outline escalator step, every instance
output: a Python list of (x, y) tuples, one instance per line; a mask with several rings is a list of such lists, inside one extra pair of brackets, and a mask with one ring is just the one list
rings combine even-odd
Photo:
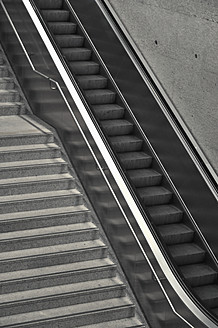
[(44, 17), (47, 22), (57, 22), (68, 21), (69, 19), (69, 11), (65, 10), (54, 10), (46, 9), (48, 10), (43, 9), (42, 12), (43, 17)]
[(143, 202), (146, 206), (151, 206), (159, 204), (166, 204), (170, 202), (172, 197), (172, 192), (161, 186), (155, 187), (157, 186), (153, 186), (151, 187), (139, 188), (137, 189), (141, 198)]
[(131, 134), (133, 131), (133, 124), (126, 120), (105, 120), (101, 122), (101, 124), (105, 132), (108, 136), (114, 136)]
[(80, 75), (82, 76), (77, 76), (77, 79), (80, 85), (84, 90), (93, 89), (99, 89), (106, 88), (107, 86), (107, 81), (108, 81), (106, 77), (99, 75)]
[(74, 62), (69, 62), (70, 68), (71, 68), (73, 73), (77, 75), (89, 75), (98, 74), (99, 72), (99, 64), (95, 62), (91, 61), (72, 61)]
[(164, 225), (158, 226), (159, 231), (165, 242), (165, 243), (169, 245), (183, 243), (188, 243), (192, 242), (194, 235), (194, 231), (187, 226), (183, 224), (167, 224), (169, 225)]
[[(215, 308), (218, 307), (218, 286), (217, 284), (213, 284), (211, 285), (207, 285), (196, 287), (194, 289), (195, 292), (204, 303), (207, 306), (211, 308)], [(218, 315), (218, 312), (216, 312), (217, 313)]]
[(162, 179), (162, 175), (158, 172), (154, 170), (150, 169), (138, 169), (134, 170), (129, 170), (128, 172), (130, 179), (133, 183), (135, 187), (141, 187), (158, 185), (160, 184)]
[(114, 148), (115, 151), (120, 152), (134, 152), (140, 150), (142, 146), (143, 142), (142, 140), (133, 135), (129, 135), (131, 136), (120, 136), (110, 137), (110, 139), (111, 143)]
[(53, 33), (56, 34), (60, 35), (62, 34), (66, 35), (67, 34), (74, 34), (76, 32), (77, 26), (77, 25), (71, 22), (49, 22), (48, 24)]
[(99, 104), (103, 104), (114, 103), (116, 98), (116, 93), (108, 89), (98, 89), (94, 90), (87, 90), (86, 89), (85, 94), (89, 102), (94, 105)]
[(62, 7), (62, 0), (54, 0), (50, 1), (46, 0), (38, 0), (36, 1), (40, 8), (43, 9), (61, 9)]
[(123, 118), (125, 110), (124, 109), (124, 108), (116, 104), (105, 104), (101, 105), (96, 105), (92, 106), (93, 109), (99, 120), (103, 120), (116, 119)]
[(180, 269), (182, 273), (188, 282), (192, 287), (210, 284), (212, 284), (216, 281), (217, 277), (217, 272), (207, 265), (202, 263), (198, 264), (194, 264), (190, 265), (180, 266)]
[(185, 244), (178, 244), (170, 246), (169, 245), (169, 250), (172, 256), (178, 265), (185, 265), (203, 262), (205, 257), (205, 252), (202, 248), (197, 245), (193, 243), (189, 243)]
[(172, 205), (162, 205), (158, 206), (155, 206), (148, 208), (148, 210), (152, 218), (152, 221), (157, 225), (167, 224), (180, 222), (181, 221), (183, 216), (183, 212), (176, 207)]
[(67, 35), (56, 35), (55, 39), (56, 39), (58, 45), (62, 48), (68, 48), (73, 47), (77, 48), (78, 47), (82, 47), (84, 42), (84, 37), (76, 34), (70, 34), (72, 35), (65, 34)]
[(86, 48), (68, 48), (64, 47), (66, 48), (62, 48), (62, 52), (64, 57), (68, 60), (71, 61), (77, 61), (90, 60), (92, 52), (92, 51)]
[(128, 153), (123, 153), (119, 154), (119, 157), (121, 162), (125, 169), (135, 169), (146, 168), (150, 167), (150, 166), (152, 162), (152, 157), (143, 152), (131, 152), (133, 153), (126, 152)]

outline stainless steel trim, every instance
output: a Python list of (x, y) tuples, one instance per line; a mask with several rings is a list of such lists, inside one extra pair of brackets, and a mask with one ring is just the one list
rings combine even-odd
[[(97, 145), (103, 156), (122, 193), (129, 205), (131, 211), (141, 229), (144, 236), (147, 240), (149, 244), (168, 280), (177, 293), (188, 307), (193, 309), (194, 314), (206, 325), (211, 328), (218, 327), (210, 319), (203, 314), (192, 300), (188, 296), (176, 279), (161, 252), (144, 219), (120, 174), (100, 136), (77, 92), (62, 63), (56, 53), (39, 20), (29, 0), (22, 0), (35, 25), (45, 44), (70, 93), (72, 96), (92, 135), (95, 140)], [(191, 327), (195, 328), (175, 310), (162, 284), (145, 253), (143, 252), (150, 266), (173, 311), (173, 312)], [(138, 244), (143, 251), (143, 248), (125, 214), (115, 195), (115, 201), (118, 201), (118, 205), (122, 211), (128, 224), (130, 227)], [(59, 90), (73, 117), (74, 117), (72, 110), (63, 93), (59, 85), (56, 81), (52, 80), (58, 86)], [(94, 157), (99, 168), (107, 183), (109, 183), (105, 175), (103, 170), (99, 164), (97, 159), (94, 155)], [(85, 137), (79, 124), (75, 118), (79, 128), (84, 137)], [(29, 63), (34, 71), (36, 71), (33, 64)], [(2, 0), (0, 0), (2, 7), (6, 10), (3, 4)], [(9, 15), (8, 16), (10, 23), (12, 22)], [(113, 190), (109, 184), (110, 189), (113, 194)], [(22, 44), (22, 42), (19, 37), (18, 41)], [(25, 53), (28, 57), (28, 54), (25, 50)], [(48, 77), (43, 74), (44, 77), (48, 78)], [(12, 24), (13, 29), (15, 28)], [(90, 147), (88, 142), (88, 147)], [(91, 148), (89, 149), (93, 152)]]
[(210, 180), (207, 176), (202, 168), (201, 164), (195, 155), (193, 151), (188, 143), (185, 139), (181, 132), (175, 124), (166, 107), (162, 101), (151, 83), (145, 74), (144, 70), (141, 66), (133, 53), (118, 30), (110, 16), (105, 9), (103, 3), (105, 2), (111, 13), (121, 28), (125, 36), (128, 40), (139, 58), (150, 75), (155, 82), (155, 83), (161, 91), (170, 108), (182, 127), (189, 139), (191, 143), (202, 159), (214, 180), (215, 180), (218, 185), (218, 177), (215, 171), (209, 162), (199, 145), (196, 141), (193, 135), (176, 109), (174, 105), (168, 96), (160, 83), (156, 77), (148, 64), (145, 59), (140, 52), (138, 48), (126, 29), (124, 25), (115, 11), (111, 5), (108, 0), (95, 0), (95, 1), (99, 7), (117, 36), (130, 57), (133, 63), (141, 76), (144, 80), (150, 90), (173, 128), (177, 134), (184, 146), (190, 155), (197, 168), (209, 187), (214, 196), (218, 201), (218, 195), (217, 191), (214, 187)]

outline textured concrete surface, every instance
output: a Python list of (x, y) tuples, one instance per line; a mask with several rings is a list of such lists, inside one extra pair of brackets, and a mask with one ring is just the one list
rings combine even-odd
[(218, 146), (217, 142), (218, 136), (218, 92), (217, 88), (218, 84), (218, 4), (217, 0), (184, 0), (180, 1), (174, 0), (108, 0), (114, 9), (145, 59), (148, 63), (154, 73), (188, 127), (197, 142), (216, 172), (218, 173)]

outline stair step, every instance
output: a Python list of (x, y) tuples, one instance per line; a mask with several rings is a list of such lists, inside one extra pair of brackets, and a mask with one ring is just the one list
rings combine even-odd
[(63, 0), (55, 0), (49, 1), (41, 0), (37, 0), (36, 2), (38, 5), (40, 9), (60, 9), (62, 8)]
[(63, 174), (46, 175), (38, 176), (33, 176), (17, 178), (7, 179), (0, 179), (0, 196), (6, 196), (18, 194), (33, 193), (47, 191), (66, 189), (71, 189), (75, 187), (75, 181), (70, 174), (67, 173)]
[[(138, 319), (134, 317), (135, 318), (129, 318), (125, 319), (115, 320), (107, 322), (104, 322), (103, 326), (105, 327), (103, 328), (145, 328), (145, 327)], [(88, 325), (83, 326), (83, 328), (102, 328), (102, 323), (98, 323), (100, 324)]]
[(119, 119), (123, 118), (125, 110), (124, 109), (124, 108), (116, 104), (105, 104), (101, 105), (96, 105), (92, 106), (93, 109), (95, 113), (99, 120), (106, 120), (115, 119)]
[(27, 324), (29, 328), (39, 327), (39, 321), (40, 323), (40, 328), (58, 328), (61, 326), (70, 327), (83, 326), (88, 323), (90, 324), (94, 324), (106, 321), (122, 319), (127, 317), (131, 317), (135, 315), (134, 306), (130, 300), (126, 297), (122, 297), (120, 298), (115, 298), (107, 300), (87, 303), (75, 305), (64, 307), (59, 308), (47, 309), (43, 311), (38, 311), (15, 315), (3, 317), (1, 318), (0, 327), (9, 327), (13, 325), (17, 325), (17, 327)]
[(83, 61), (90, 60), (92, 52), (92, 51), (86, 48), (68, 48), (64, 47), (66, 48), (62, 48), (62, 53), (65, 58), (70, 61)]
[(65, 34), (67, 35), (56, 35), (55, 38), (57, 42), (58, 45), (62, 48), (75, 48), (82, 47), (84, 43), (84, 37), (76, 34), (70, 34), (72, 35)]
[(177, 223), (181, 221), (183, 216), (183, 212), (173, 205), (161, 205), (159, 206), (153, 206), (148, 208), (148, 212), (149, 212), (152, 218), (152, 221), (157, 225), (169, 224), (173, 223)]
[(197, 245), (193, 243), (188, 243), (186, 244), (178, 244), (170, 246), (169, 245), (169, 249), (170, 253), (178, 265), (185, 265), (199, 263), (204, 261), (205, 256), (205, 252), (202, 248)]
[(136, 187), (155, 186), (160, 184), (162, 179), (162, 174), (154, 170), (150, 169), (136, 169), (134, 170), (128, 170), (127, 172), (129, 176), (135, 187)]
[(48, 25), (53, 33), (57, 35), (61, 35), (74, 34), (76, 32), (77, 26), (75, 23), (69, 22), (49, 22)]
[(212, 308), (218, 307), (218, 285), (216, 284), (208, 285), (207, 285), (196, 287), (193, 288), (195, 293), (196, 293), (203, 302), (207, 307)]
[(3, 136), (5, 135), (0, 135), (0, 143), (1, 147), (14, 146), (19, 145), (36, 144), (40, 144), (53, 143), (54, 141), (54, 136), (51, 134), (38, 133), (32, 134), (27, 134), (21, 133), (20, 135), (16, 135), (18, 134)]
[(90, 302), (102, 301), (107, 299), (121, 297), (125, 297), (125, 285), (121, 282), (119, 278), (115, 277), (116, 278), (98, 279), (100, 280), (82, 282), (71, 284), (67, 284), (32, 290), (28, 290), (21, 292), (0, 295), (0, 312), (1, 317), (8, 316), (25, 312), (26, 313), (36, 311), (45, 310), (51, 308), (63, 307)]
[(24, 104), (20, 102), (8, 102), (6, 103), (0, 102), (0, 116), (17, 115), (22, 115), (26, 113), (26, 109)]
[(28, 290), (29, 290), (30, 285), (32, 290), (34, 289), (58, 286), (65, 284), (69, 284), (81, 282), (86, 281), (90, 281), (107, 278), (115, 277), (116, 273), (116, 266), (110, 259), (106, 258), (101, 258), (99, 259), (87, 260), (71, 263), (67, 263), (60, 265), (54, 265), (25, 270), (8, 272), (4, 273), (0, 273), (1, 288), (1, 292), (5, 294)]
[(86, 96), (91, 105), (101, 104), (105, 104), (114, 103), (116, 98), (116, 93), (110, 90), (106, 89), (98, 89), (94, 90), (86, 90), (85, 93)]
[(142, 140), (133, 135), (129, 135), (125, 136), (119, 136), (111, 137), (109, 138), (113, 147), (116, 152), (135, 152), (140, 150), (142, 146), (143, 142)]
[(107, 251), (107, 247), (99, 240), (95, 240), (91, 241), (87, 241), (64, 244), (43, 247), (28, 249), (0, 253), (0, 272), (7, 272), (24, 270), (63, 264), (75, 262), (80, 261), (88, 261), (88, 260), (106, 257)]
[(150, 166), (152, 162), (152, 157), (143, 152), (128, 152), (126, 153), (120, 153), (119, 156), (121, 162), (125, 169), (130, 170), (145, 168), (151, 167)]
[(19, 161), (19, 160), (24, 161), (29, 160), (49, 158), (60, 157), (61, 153), (60, 152), (60, 147), (53, 143), (48, 143), (48, 144), (18, 145), (14, 146), (0, 147), (0, 162)]
[(20, 94), (15, 90), (0, 90), (0, 102), (6, 103), (9, 102), (19, 102), (20, 100)]
[(131, 134), (133, 131), (133, 124), (126, 120), (118, 119), (120, 120), (105, 120), (101, 122), (101, 125), (105, 132), (108, 136), (114, 136)]
[(16, 212), (12, 213), (12, 212), (5, 214), (0, 214), (0, 223), (1, 233), (6, 232), (20, 230), (30, 229), (34, 229), (46, 227), (55, 226), (63, 224), (82, 223), (90, 220), (89, 215), (90, 217), (90, 211), (83, 205), (75, 205), (77, 206), (62, 207), (58, 207), (34, 211)]
[[(73, 61), (68, 63), (72, 71), (75, 75), (94, 75), (99, 73), (99, 64), (93, 61)], [(88, 92), (90, 91), (85, 91)]]
[(84, 90), (93, 89), (99, 89), (106, 88), (107, 86), (107, 78), (103, 76), (99, 75), (80, 75), (82, 76), (77, 76), (77, 79), (80, 85)]
[(0, 78), (0, 89), (3, 90), (11, 90), (15, 87), (14, 80), (12, 78), (8, 77), (3, 77), (5, 78)]
[(36, 210), (46, 208), (77, 205), (81, 205), (82, 200), (82, 196), (78, 190), (74, 189), (70, 189), (66, 190), (48, 191), (45, 192), (26, 194), (7, 196), (0, 196), (0, 207), (1, 213), (18, 212), (30, 210)]
[(166, 244), (170, 245), (174, 244), (185, 243), (190, 243), (193, 239), (194, 235), (194, 231), (187, 226), (183, 224), (167, 224), (169, 225), (164, 225), (158, 226), (158, 229)]
[(42, 14), (44, 18), (47, 22), (57, 22), (68, 21), (70, 16), (69, 13), (70, 12), (66, 10), (52, 9), (43, 9), (42, 12)]
[(89, 222), (83, 223), (75, 223), (67, 225), (61, 225), (43, 228), (33, 229), (29, 230), (25, 230), (3, 233), (0, 236), (0, 245), (3, 252), (21, 249), (24, 249), (36, 247), (42, 247), (49, 246), (57, 244), (63, 244), (88, 240), (92, 240), (97, 239), (98, 235), (98, 229), (93, 223)]
[(214, 284), (217, 279), (217, 272), (207, 265), (203, 263), (198, 263), (200, 264), (192, 264), (188, 265), (180, 266), (180, 269), (185, 278), (192, 287), (210, 284)]
[(170, 202), (172, 198), (172, 192), (165, 188), (161, 186), (150, 186), (152, 187), (137, 188), (138, 193), (142, 200), (145, 205), (148, 206), (163, 204), (166, 204)]
[(67, 173), (68, 169), (67, 163), (61, 158), (54, 158), (52, 159), (29, 160), (28, 161), (6, 162), (0, 163), (0, 177), (1, 179), (12, 178), (16, 178), (28, 176), (39, 175), (43, 175), (50, 174), (48, 175), (56, 174)]
[(9, 77), (9, 71), (7, 67), (5, 66), (7, 65), (0, 65), (0, 78), (5, 77)]

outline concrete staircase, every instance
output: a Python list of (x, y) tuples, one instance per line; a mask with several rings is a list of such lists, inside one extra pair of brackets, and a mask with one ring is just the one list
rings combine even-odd
[(89, 208), (87, 200), (78, 181), (63, 154), (60, 147), (55, 141), (53, 133), (27, 112), (19, 90), (15, 85), (13, 74), (1, 50), (0, 55), (0, 232), (0, 282), (1, 286), (0, 305), (0, 327), (57, 328), (61, 327), (110, 328), (122, 328), (145, 327), (135, 310), (135, 306), (119, 273), (116, 264), (110, 258), (107, 245), (103, 241), (98, 228), (93, 220), (94, 215)]

